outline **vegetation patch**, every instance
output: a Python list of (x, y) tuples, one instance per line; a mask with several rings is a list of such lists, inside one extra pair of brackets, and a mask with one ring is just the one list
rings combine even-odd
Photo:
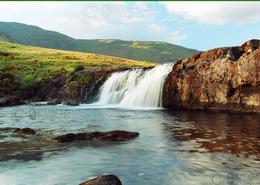
[(30, 89), (35, 88), (36, 84), (35, 79), (33, 74), (29, 74), (25, 76), (22, 80), (22, 81), (21, 85), (22, 89)]
[[(137, 61), (125, 59), (121, 58), (95, 54), (89, 53), (73, 52), (69, 51), (57, 50), (43, 48), (28, 46), (6, 42), (0, 42), (0, 74), (4, 74), (7, 73), (12, 75), (20, 81), (21, 86), (20, 88), (24, 89), (33, 88), (37, 85), (37, 81), (42, 80), (50, 80), (58, 77), (66, 73), (71, 73), (72, 76), (71, 79), (80, 83), (82, 83), (86, 81), (85, 77), (77, 76), (73, 76), (73, 74), (85, 70), (100, 70), (108, 68), (112, 69), (119, 68), (134, 68), (155, 66), (158, 64), (144, 61)], [(5, 79), (5, 86), (7, 81)]]
[(81, 64), (77, 64), (76, 66), (75, 64), (74, 71), (75, 72), (76, 72), (84, 70), (85, 67)]

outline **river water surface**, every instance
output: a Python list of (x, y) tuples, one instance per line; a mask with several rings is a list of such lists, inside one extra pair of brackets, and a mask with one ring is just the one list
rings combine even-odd
[[(260, 184), (260, 115), (246, 114), (191, 111), (168, 111), (161, 109), (128, 109), (116, 107), (106, 107), (91, 105), (83, 105), (72, 107), (61, 105), (54, 106), (42, 105), (25, 105), (0, 109), (0, 128), (15, 127), (27, 127), (34, 128), (37, 132), (36, 136), (26, 137), (19, 137), (5, 129), (0, 130), (0, 185), (76, 185), (94, 176), (110, 173), (118, 176), (124, 185), (193, 185), (255, 184)], [(117, 130), (138, 131), (141, 135), (136, 139), (124, 142), (77, 142), (65, 145), (60, 145), (51, 141), (54, 136), (70, 132), (100, 131)]]

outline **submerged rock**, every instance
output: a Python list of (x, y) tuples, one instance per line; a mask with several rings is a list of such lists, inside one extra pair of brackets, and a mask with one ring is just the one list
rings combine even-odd
[(174, 65), (172, 70), (169, 74), (165, 81), (163, 95), (163, 107), (170, 108), (206, 109), (251, 112), (260, 112), (260, 71), (258, 66), (260, 66), (260, 40), (251, 40), (238, 47), (233, 47), (219, 48), (203, 52), (188, 58), (179, 61)]
[(114, 141), (122, 141), (130, 139), (133, 139), (139, 136), (139, 133), (135, 132), (132, 132), (117, 130), (113, 131), (103, 132), (93, 132), (75, 133), (70, 133), (63, 135), (55, 137), (54, 140), (58, 140), (57, 141), (62, 143), (67, 142), (77, 141), (90, 140), (95, 140)]
[(93, 179), (91, 179), (87, 181), (80, 184), (81, 185), (122, 185), (121, 180), (120, 182), (119, 178), (114, 175), (102, 175), (104, 176), (99, 176)]
[(32, 135), (36, 134), (36, 131), (30, 128), (21, 128), (23, 129), (18, 128), (14, 130), (14, 133), (21, 135)]

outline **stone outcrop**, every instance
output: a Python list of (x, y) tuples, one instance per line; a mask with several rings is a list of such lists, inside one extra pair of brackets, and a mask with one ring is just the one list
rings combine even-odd
[(62, 73), (56, 76), (51, 78), (53, 79), (49, 82), (43, 82), (37, 87), (36, 92), (32, 99), (34, 102), (34, 98), (42, 100), (49, 100), (50, 104), (63, 103), (69, 105), (77, 105), (82, 102), (92, 101), (91, 100), (97, 93), (102, 84), (113, 71), (109, 69), (102, 70), (92, 71), (86, 70), (78, 71), (72, 74), (68, 73)]
[(51, 99), (49, 100), (48, 100), (47, 104), (50, 105), (55, 105), (60, 104), (63, 102), (61, 100), (57, 99)]
[(133, 139), (139, 136), (139, 133), (135, 132), (131, 132), (119, 130), (114, 130), (116, 131), (100, 132), (93, 132), (75, 133), (70, 133), (63, 135), (55, 137), (54, 140), (55, 140), (62, 143), (76, 141), (89, 141), (93, 140), (112, 141), (122, 141), (126, 140)]
[(21, 105), (25, 103), (25, 101), (14, 95), (12, 96), (10, 96), (0, 97), (0, 107), (3, 106), (8, 106), (17, 105)]
[(48, 105), (54, 105), (62, 103), (69, 105), (77, 105), (82, 102), (86, 102), (93, 101), (93, 99), (97, 94), (99, 89), (110, 74), (116, 71), (126, 70), (122, 68), (118, 69), (83, 70), (70, 73), (63, 70), (59, 71), (56, 75), (47, 77), (49, 79), (38, 79), (34, 87), (29, 88), (25, 89), (21, 88), (20, 80), (8, 73), (0, 75), (0, 107), (3, 106), (18, 105), (23, 104), (27, 102), (42, 101), (48, 101)]
[(114, 175), (102, 175), (104, 176), (99, 176), (93, 179), (91, 179), (85, 182), (80, 184), (81, 185), (122, 185), (121, 181)]
[(238, 111), (245, 112), (260, 112), (260, 40), (251, 40), (238, 47), (230, 47), (213, 49), (208, 51), (202, 52), (189, 58), (182, 59), (176, 63), (166, 79), (164, 86), (163, 97), (163, 103), (164, 107), (169, 108), (205, 109)]

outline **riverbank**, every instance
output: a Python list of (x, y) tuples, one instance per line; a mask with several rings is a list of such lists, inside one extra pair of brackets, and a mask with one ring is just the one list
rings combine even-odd
[[(0, 89), (0, 106), (6, 106), (23, 104), (36, 101), (47, 101), (51, 105), (59, 104), (76, 105), (83, 103), (93, 102), (98, 93), (101, 92), (100, 101), (105, 104), (118, 104), (126, 106), (164, 107), (171, 109), (193, 109), (249, 112), (260, 113), (260, 42), (259, 40), (251, 40), (238, 47), (228, 47), (209, 50), (179, 61), (171, 68), (170, 64), (164, 64), (146, 72), (145, 69), (153, 68), (156, 64), (97, 55), (36, 48), (32, 47), (24, 48), (24, 46), (8, 44), (9, 49), (2, 51), (1, 56), (5, 61), (1, 62)], [(40, 53), (38, 58), (33, 55), (36, 51)], [(104, 83), (103, 93), (99, 90)], [(145, 70), (131, 70), (138, 68)], [(19, 51), (19, 55), (15, 52)]]
[(135, 68), (144, 68), (156, 66), (157, 64), (144, 61), (137, 61), (89, 53), (73, 52), (34, 47), (5, 42), (0, 42), (0, 106), (6, 106), (24, 104), (28, 102), (39, 101), (64, 102), (65, 104), (76, 105), (82, 102), (90, 101), (93, 95), (95, 95), (102, 84), (112, 72)]

